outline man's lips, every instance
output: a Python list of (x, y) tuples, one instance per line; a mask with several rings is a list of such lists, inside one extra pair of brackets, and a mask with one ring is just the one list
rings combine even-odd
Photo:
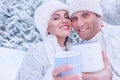
[(78, 31), (83, 32), (87, 31), (89, 29), (87, 28), (78, 28)]

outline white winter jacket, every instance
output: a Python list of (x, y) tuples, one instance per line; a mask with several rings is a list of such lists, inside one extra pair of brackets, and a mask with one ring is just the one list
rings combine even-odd
[(101, 30), (101, 32), (96, 35), (96, 36), (91, 39), (92, 40), (86, 41), (82, 40), (81, 43), (86, 42), (97, 41), (101, 43), (102, 47), (105, 51), (108, 56), (108, 57), (110, 61), (113, 73), (113, 79), (111, 80), (120, 80), (120, 27), (116, 26), (111, 26), (107, 24), (106, 23), (106, 27), (105, 25)]
[(20, 68), (17, 75), (16, 80), (53, 80), (51, 72), (52, 72), (54, 65), (54, 55), (56, 52), (57, 51), (61, 50), (61, 49), (57, 43), (57, 38), (55, 36), (49, 35), (46, 40), (40, 43), (36, 44), (29, 49), (27, 53), (26, 53)]
[(113, 73), (113, 79), (111, 80), (120, 80), (120, 27), (116, 26), (106, 26), (101, 30), (103, 31), (103, 35), (105, 39), (106, 47), (105, 45), (106, 49), (106, 52), (109, 58), (111, 65)]

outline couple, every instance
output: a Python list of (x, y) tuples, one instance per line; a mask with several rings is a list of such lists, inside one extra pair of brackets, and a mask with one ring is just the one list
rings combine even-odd
[[(119, 80), (120, 78), (119, 73), (120, 75), (119, 58), (120, 49), (119, 45), (112, 46), (112, 40), (117, 38), (113, 36), (112, 39), (108, 36), (114, 35), (108, 31), (112, 31), (112, 28), (102, 29), (101, 26), (102, 25), (101, 18), (103, 15), (101, 8), (96, 0), (73, 0), (73, 1), (69, 8), (68, 7), (68, 6), (64, 4), (59, 1), (48, 1), (44, 3), (39, 7), (36, 10), (34, 16), (36, 26), (40, 32), (43, 39), (43, 41), (32, 46), (25, 55), (25, 56), (22, 63), (17, 75), (16, 80), (65, 80)], [(70, 34), (72, 29), (72, 26), (78, 34), (82, 40), (81, 43), (93, 41), (98, 41), (101, 43), (102, 47), (105, 52), (103, 52), (104, 65), (105, 65), (104, 69), (102, 71), (95, 73), (86, 73), (70, 75), (62, 77), (58, 76), (61, 72), (68, 71), (74, 68), (73, 67), (72, 65), (68, 65), (57, 67), (59, 68), (54, 69), (54, 55), (58, 53), (59, 51), (64, 50), (68, 50), (67, 38)], [(119, 56), (115, 58), (117, 59), (114, 59), (114, 55), (118, 55)]]

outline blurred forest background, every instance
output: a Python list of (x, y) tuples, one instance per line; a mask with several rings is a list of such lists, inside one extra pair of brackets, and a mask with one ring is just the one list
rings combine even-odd
[[(0, 0), (0, 47), (5, 47), (18, 49), (26, 51), (30, 46), (30, 45), (38, 42), (42, 40), (40, 33), (36, 28), (34, 24), (33, 17), (34, 12), (36, 8), (44, 2), (49, 0)], [(115, 25), (119, 26), (120, 24), (120, 0), (101, 0), (99, 1), (104, 13), (104, 15), (103, 20), (107, 23), (111, 25)], [(78, 40), (78, 36), (73, 32), (72, 38), (73, 36), (75, 40), (70, 42), (77, 42)], [(70, 4), (72, 0), (59, 0), (66, 4), (70, 5)]]

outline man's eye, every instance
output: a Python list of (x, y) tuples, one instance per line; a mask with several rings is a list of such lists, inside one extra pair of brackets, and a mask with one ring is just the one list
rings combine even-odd
[(81, 15), (86, 18), (87, 17), (89, 16), (89, 13), (85, 13)]

